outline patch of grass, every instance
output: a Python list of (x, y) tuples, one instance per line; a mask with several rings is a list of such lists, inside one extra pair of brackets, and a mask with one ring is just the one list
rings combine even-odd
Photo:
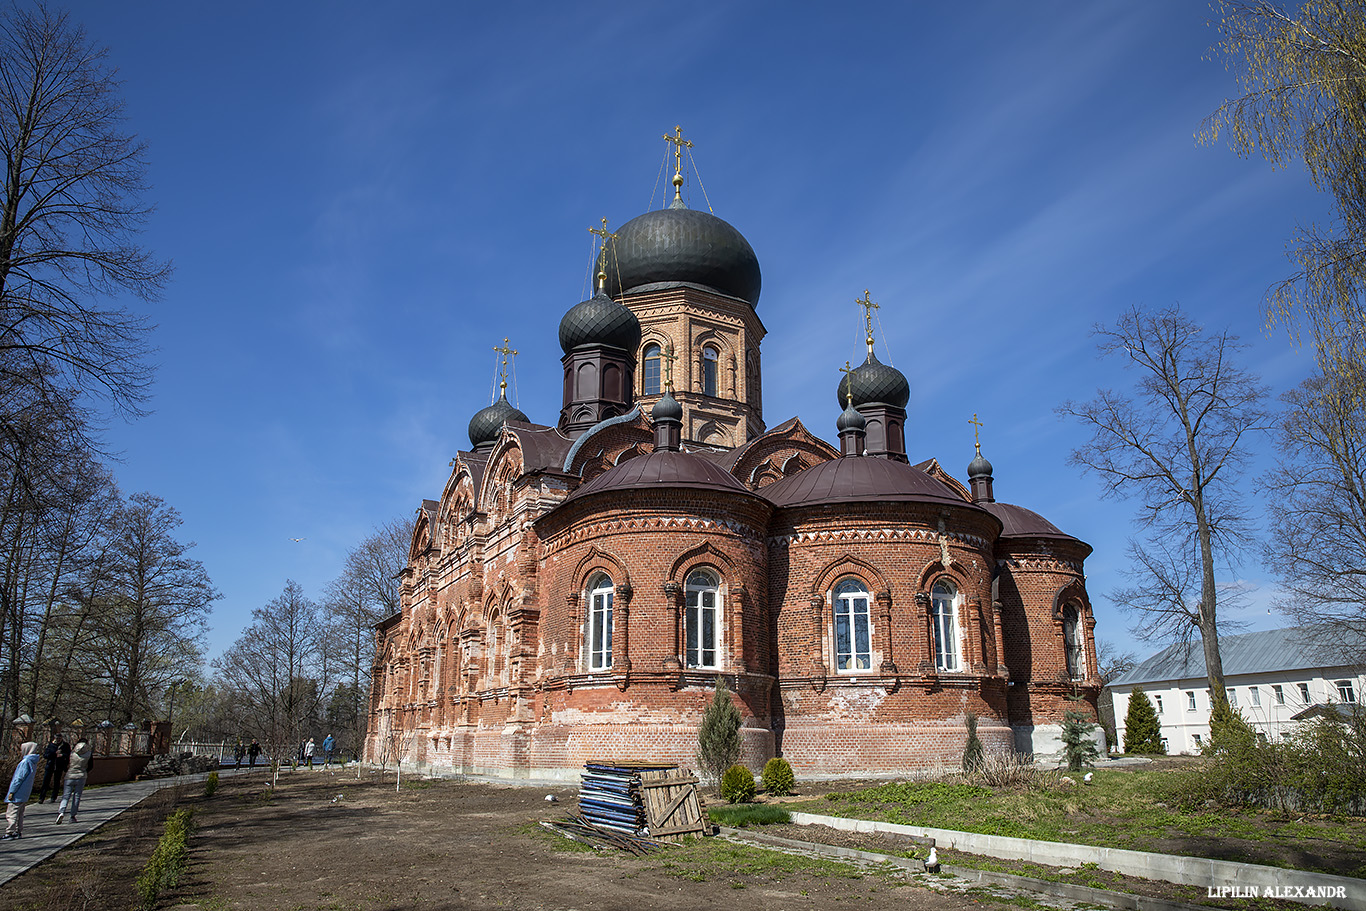
[[(1182, 810), (1176, 797), (1183, 776), (1199, 772), (1101, 770), (1095, 773), (1093, 784), (1022, 789), (990, 788), (953, 781), (919, 781), (885, 784), (855, 792), (834, 792), (819, 799), (783, 805), (789, 810), (1005, 836), (1150, 851), (1171, 849), (1158, 844), (1174, 838), (1237, 840), (1279, 847), (1288, 843), (1329, 842), (1348, 849), (1366, 850), (1366, 818), (1308, 819), (1266, 811), (1215, 809)], [(1276, 850), (1268, 850), (1258, 863), (1275, 863)]]
[(402, 790), (425, 790), (435, 786), (432, 781), (420, 779), (405, 779), (400, 786)]
[(783, 824), (791, 822), (791, 813), (782, 807), (760, 804), (745, 804), (708, 807), (707, 814), (711, 822), (719, 825), (740, 828), (776, 824)]

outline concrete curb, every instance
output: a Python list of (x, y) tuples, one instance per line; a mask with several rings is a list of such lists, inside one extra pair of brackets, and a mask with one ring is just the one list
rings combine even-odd
[[(1103, 905), (1129, 911), (1210, 911), (1209, 907), (1073, 884), (1039, 880), (1014, 874), (941, 864), (942, 871), (960, 879), (1004, 886), (1017, 890), (1054, 896), (1072, 901)], [(911, 873), (925, 873), (924, 863), (918, 860), (818, 843), (798, 841), (747, 830), (740, 830), (722, 827), (721, 833), (730, 840), (854, 860), (876, 864), (888, 864), (900, 867)]]
[(1034, 862), (1049, 866), (1074, 867), (1084, 863), (1095, 863), (1099, 868), (1135, 877), (1227, 891), (1225, 897), (1275, 897), (1312, 905), (1328, 904), (1351, 911), (1366, 911), (1366, 880), (1342, 876), (1228, 861), (990, 835), (794, 812), (791, 816), (792, 823), (824, 825), (846, 831), (887, 833), (933, 837), (938, 845), (971, 854)]

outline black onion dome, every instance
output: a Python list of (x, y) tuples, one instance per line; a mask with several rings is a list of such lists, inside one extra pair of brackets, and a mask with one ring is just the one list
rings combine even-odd
[(496, 439), (505, 421), (512, 420), (529, 423), (528, 417), (509, 402), (504, 394), (495, 402), (477, 412), (471, 419), (468, 426), (468, 432), (472, 447), (477, 447)]
[(842, 433), (846, 431), (855, 429), (860, 430), (866, 429), (867, 420), (858, 411), (848, 405), (837, 419), (836, 427), (838, 432)]
[(641, 340), (641, 327), (635, 315), (627, 308), (608, 297), (603, 291), (599, 290), (594, 296), (574, 306), (562, 318), (559, 328), (559, 340), (563, 351), (567, 354), (576, 347), (596, 344), (612, 346), (634, 353)]
[(683, 410), (681, 406), (673, 397), (671, 392), (666, 391), (654, 406), (651, 413), (652, 420), (656, 422), (663, 420), (681, 421), (683, 417)]
[(978, 452), (975, 457), (968, 465), (967, 471), (969, 479), (975, 479), (979, 477), (991, 477), (993, 473), (993, 466), (989, 461)]
[(851, 376), (853, 380), (853, 402), (856, 407), (877, 402), (904, 408), (910, 397), (910, 386), (905, 376), (897, 368), (881, 364), (870, 351), (866, 362), (843, 376), (838, 387), (838, 404), (846, 404)]
[(757, 305), (761, 288), (761, 272), (755, 252), (743, 235), (727, 222), (709, 213), (680, 207), (651, 211), (629, 221), (617, 231), (615, 243), (605, 249), (616, 254), (600, 260), (600, 266), (607, 275), (607, 290), (614, 298), (624, 292), (685, 285), (700, 286)]

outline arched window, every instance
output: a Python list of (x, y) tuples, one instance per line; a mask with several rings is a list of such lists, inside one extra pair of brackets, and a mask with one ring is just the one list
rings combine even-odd
[(704, 346), (702, 364), (702, 391), (704, 395), (714, 397), (718, 395), (718, 360), (719, 354), (716, 349)]
[(1067, 604), (1063, 610), (1063, 633), (1067, 674), (1074, 679), (1084, 678), (1084, 653), (1080, 611), (1076, 604)]
[(659, 345), (651, 343), (644, 348), (643, 359), (643, 395), (658, 395), (661, 391), (661, 349)]
[(957, 606), (958, 593), (954, 584), (948, 580), (942, 579), (935, 583), (932, 592), (932, 614), (936, 669), (942, 671), (956, 671), (960, 669), (960, 663)]
[(589, 584), (587, 635), (590, 670), (601, 670), (610, 669), (612, 665), (613, 598), (614, 588), (612, 580), (606, 574), (598, 574)]
[(696, 668), (712, 668), (717, 666), (717, 647), (720, 601), (719, 585), (715, 576), (705, 571), (694, 571), (687, 577), (686, 588), (686, 666)]
[(861, 580), (850, 578), (842, 581), (836, 586), (833, 597), (835, 630), (836, 664), (838, 671), (868, 670), (871, 666), (870, 600), (868, 590)]

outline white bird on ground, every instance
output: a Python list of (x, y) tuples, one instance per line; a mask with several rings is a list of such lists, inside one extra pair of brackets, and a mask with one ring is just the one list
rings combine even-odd
[(1083, 780), (1085, 784), (1089, 785), (1093, 783), (1093, 772), (1088, 772), (1084, 775)]
[(557, 795), (550, 794), (545, 796), (545, 802), (557, 802), (558, 800)]
[(936, 872), (939, 866), (939, 860), (936, 847), (932, 846), (925, 863), (927, 871)]

